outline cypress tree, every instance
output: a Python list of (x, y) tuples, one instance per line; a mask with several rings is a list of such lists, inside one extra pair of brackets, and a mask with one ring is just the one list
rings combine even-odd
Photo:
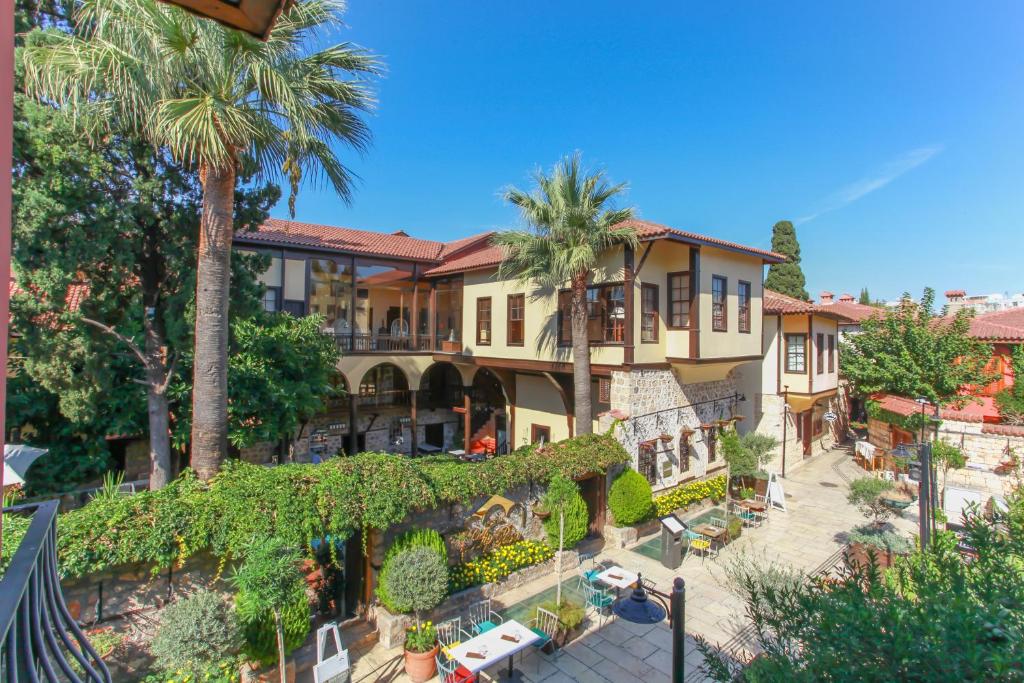
[(868, 290), (865, 286), (860, 293), (859, 299), (859, 303), (863, 305), (871, 305), (871, 299)]
[(801, 268), (800, 246), (797, 240), (795, 228), (790, 221), (779, 221), (773, 226), (772, 245), (772, 250), (787, 257), (785, 262), (771, 265), (765, 282), (766, 287), (783, 294), (802, 300), (809, 300), (809, 295), (805, 288), (806, 280)]

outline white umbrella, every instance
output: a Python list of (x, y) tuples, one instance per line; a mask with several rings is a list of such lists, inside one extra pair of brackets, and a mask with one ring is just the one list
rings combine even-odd
[(20, 485), (25, 483), (24, 477), (28, 469), (36, 459), (46, 454), (49, 450), (23, 445), (4, 444), (4, 472), (3, 483), (5, 487), (11, 485)]

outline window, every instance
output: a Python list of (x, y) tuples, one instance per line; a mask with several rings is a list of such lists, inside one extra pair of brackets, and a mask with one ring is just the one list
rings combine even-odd
[(828, 337), (828, 372), (831, 373), (835, 372), (835, 343), (836, 339), (834, 335), (829, 334)]
[(816, 346), (816, 356), (817, 374), (824, 374), (824, 359), (825, 355), (824, 340), (824, 333), (817, 333), (815, 340)]
[(645, 477), (650, 484), (655, 484), (657, 481), (656, 462), (657, 460), (656, 441), (644, 441), (639, 444), (638, 463), (637, 471)]
[(738, 284), (738, 328), (740, 333), (751, 333), (751, 284), (741, 280)]
[(477, 345), (491, 345), (491, 297), (482, 297), (477, 299)]
[(673, 465), (672, 461), (670, 457), (666, 457), (661, 464), (661, 475), (662, 479), (670, 479), (673, 475)]
[(685, 431), (680, 434), (678, 441), (678, 446), (679, 468), (681, 472), (687, 472), (690, 468), (690, 460), (691, 448), (689, 440), (689, 434)]
[(611, 403), (611, 378), (598, 378), (598, 403), (607, 404)]
[[(622, 284), (606, 284), (589, 286), (586, 294), (587, 316), (587, 333), (589, 343), (594, 344), (610, 343), (617, 344), (624, 342), (625, 318), (625, 291)], [(571, 305), (572, 295), (570, 290), (561, 290), (558, 296), (558, 345), (567, 346), (572, 343)]]
[(690, 307), (691, 301), (690, 276), (688, 272), (668, 273), (669, 320), (668, 325), (673, 328), (685, 328), (690, 326)]
[(511, 346), (522, 346), (524, 342), (525, 294), (512, 294), (508, 295), (507, 322), (507, 344)]
[(531, 443), (540, 443), (549, 444), (551, 440), (551, 432), (550, 427), (536, 424), (531, 424)]
[(658, 342), (658, 331), (659, 293), (657, 285), (647, 284), (643, 284), (641, 288), (641, 342)]
[(708, 464), (715, 462), (717, 456), (716, 451), (716, 445), (718, 433), (716, 428), (713, 427), (707, 431), (706, 437), (708, 453)]
[(727, 293), (727, 279), (722, 276), (714, 275), (712, 278), (712, 327), (713, 331), (727, 331), (727, 305), (726, 301)]
[(806, 346), (807, 334), (785, 334), (786, 347), (785, 370), (788, 373), (806, 373)]
[(265, 311), (271, 312), (275, 312), (279, 310), (280, 287), (267, 287), (263, 297), (263, 306)]

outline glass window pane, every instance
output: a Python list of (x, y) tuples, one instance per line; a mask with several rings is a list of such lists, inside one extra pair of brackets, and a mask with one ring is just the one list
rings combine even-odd
[(296, 259), (286, 258), (284, 264), (284, 299), (292, 301), (298, 301), (305, 302), (306, 288), (306, 259)]

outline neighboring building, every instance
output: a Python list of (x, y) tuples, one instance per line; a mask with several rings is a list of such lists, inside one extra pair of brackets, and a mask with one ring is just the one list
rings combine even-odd
[[(765, 289), (763, 304), (764, 319), (762, 327), (764, 357), (741, 367), (738, 384), (741, 392), (754, 399), (745, 404), (741, 431), (753, 430), (773, 436), (781, 442), (777, 458), (771, 465), (778, 472), (790, 472), (801, 465), (803, 461), (828, 449), (844, 434), (847, 422), (846, 397), (839, 380), (839, 345), (840, 325), (849, 321), (835, 311), (836, 305), (816, 305)], [(823, 419), (827, 412), (835, 413), (838, 419), (831, 424)]]
[(856, 334), (861, 331), (863, 322), (873, 316), (878, 315), (884, 311), (878, 307), (861, 304), (850, 294), (842, 294), (836, 302), (831, 292), (824, 291), (819, 294), (819, 306), (829, 306), (830, 311), (836, 314), (836, 318), (838, 322), (840, 335)]
[[(271, 266), (263, 276), (267, 309), (325, 315), (324, 332), (334, 337), (343, 355), (338, 368), (350, 393), (311, 425), (295, 452), (305, 459), (310, 450), (326, 453), (377, 450), (408, 452), (507, 450), (540, 440), (557, 441), (575, 434), (568, 290), (546, 290), (496, 278), (502, 252), (489, 244), (490, 233), (445, 243), (390, 234), (271, 219), (258, 230), (236, 235), (236, 248), (271, 254)], [(625, 422), (619, 432), (637, 467), (657, 489), (702, 476), (725, 466), (716, 450), (718, 426), (741, 411), (735, 369), (762, 358), (762, 266), (783, 260), (778, 254), (644, 221), (631, 221), (641, 241), (637, 250), (616, 248), (605, 254), (588, 291), (594, 429), (608, 429), (616, 419)], [(270, 444), (244, 454), (249, 459), (267, 459), (277, 448)]]
[(977, 314), (989, 313), (1024, 307), (1024, 293), (1018, 293), (1013, 295), (996, 293), (990, 294), (968, 295), (965, 290), (958, 289), (945, 291), (946, 303), (946, 314), (951, 315), (963, 309), (971, 309)]

